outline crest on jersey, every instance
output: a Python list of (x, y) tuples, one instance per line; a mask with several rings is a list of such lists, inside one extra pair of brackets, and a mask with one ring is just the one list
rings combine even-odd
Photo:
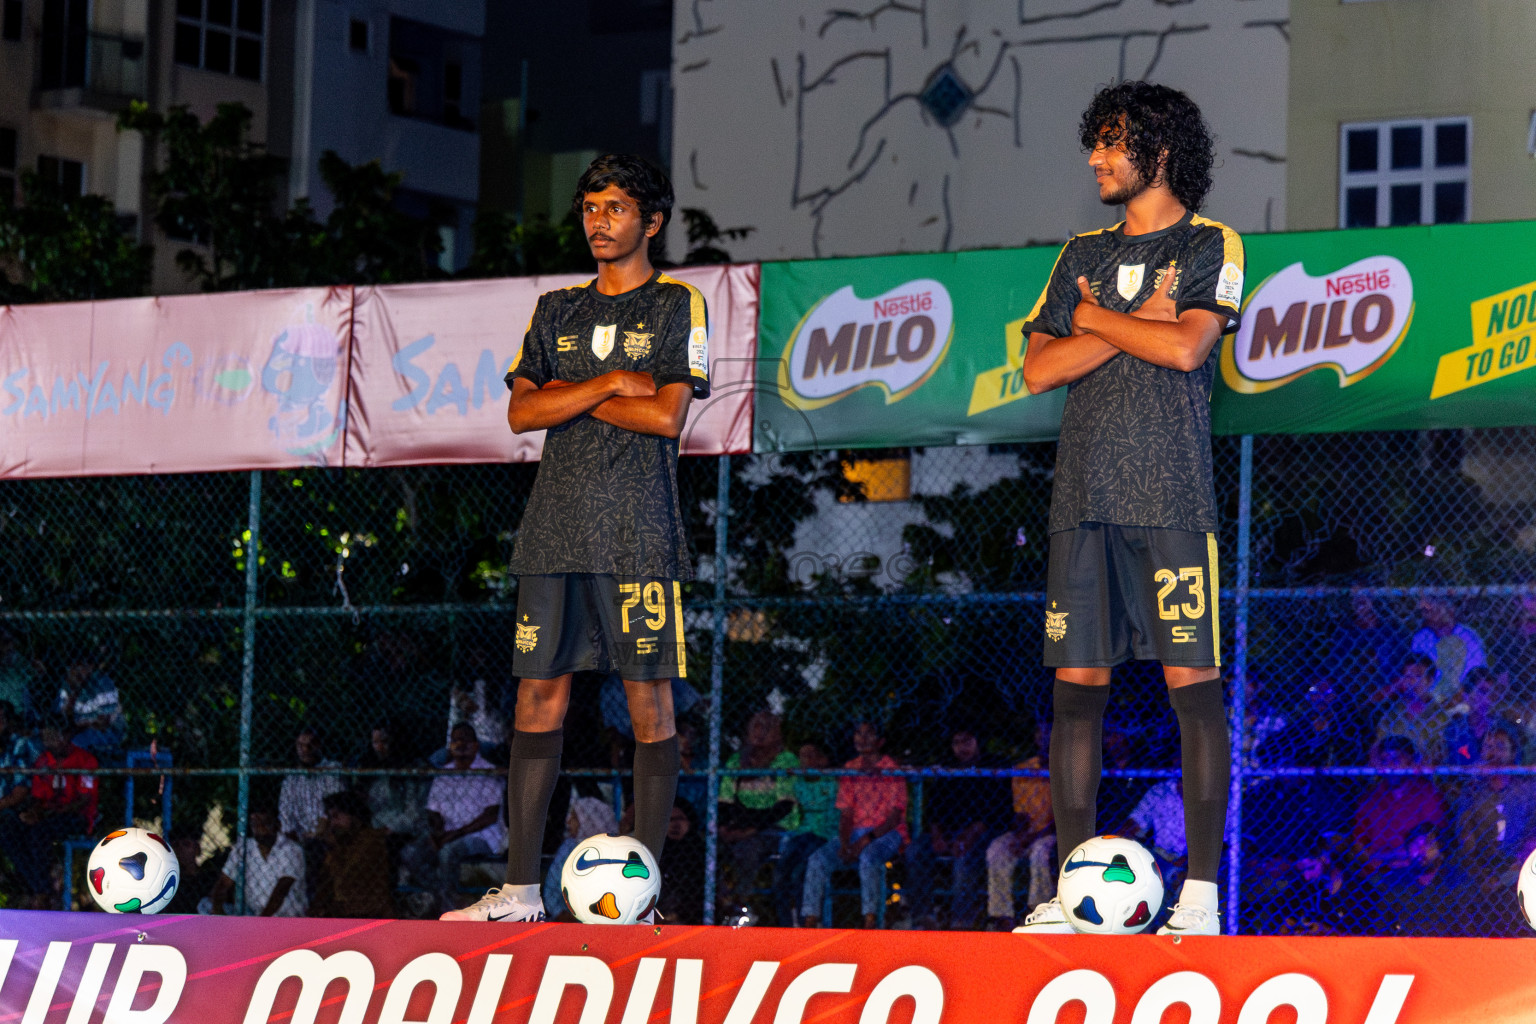
[(515, 645), (520, 652), (525, 654), (534, 650), (538, 642), (538, 630), (542, 627), (528, 624), (527, 620), (528, 616), (524, 614), (522, 622), (516, 623)]
[(1120, 265), (1118, 269), (1117, 290), (1122, 297), (1127, 300), (1134, 299), (1141, 289), (1145, 281), (1145, 263), (1133, 265)]
[(604, 326), (596, 326), (593, 331), (591, 345), (592, 350), (599, 360), (605, 360), (613, 350), (616, 336), (616, 325), (608, 325)]
[(650, 333), (639, 333), (625, 330), (623, 346), (626, 355), (632, 359), (639, 359), (649, 354), (651, 350), (651, 341), (654, 335)]
[(1045, 614), (1046, 618), (1045, 627), (1046, 636), (1053, 641), (1059, 641), (1063, 639), (1067, 630), (1067, 619), (1069, 612), (1048, 611)]

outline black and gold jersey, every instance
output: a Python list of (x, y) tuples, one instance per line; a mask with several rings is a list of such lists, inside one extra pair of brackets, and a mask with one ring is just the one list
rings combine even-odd
[[(692, 571), (676, 478), (679, 440), (629, 431), (585, 414), (547, 430), (541, 464), (515, 541), (511, 569), (516, 574), (595, 573), (688, 580)], [(508, 388), (520, 376), (541, 387), (554, 379), (577, 384), (616, 369), (650, 373), (658, 389), (673, 383), (690, 383), (696, 399), (709, 396), (706, 307), (702, 294), (694, 287), (658, 272), (640, 287), (615, 297), (599, 293), (593, 281), (583, 286), (552, 291), (540, 297), (521, 350), (505, 377)]]
[[(1206, 533), (1217, 529), (1210, 445), (1210, 398), (1220, 342), (1198, 369), (1188, 372), (1165, 368), (1122, 352), (1070, 385), (1062, 419), (1048, 530), (1052, 533), (1072, 529), (1085, 521)], [(1127, 237), (1121, 225), (1076, 236), (1063, 247), (1046, 286), (1022, 328), (1025, 341), (1034, 331), (1059, 337), (1070, 336), (1072, 316), (1080, 297), (1077, 277), (1086, 277), (1093, 294), (1105, 308), (1133, 313), (1160, 287), (1165, 269), (1171, 266), (1175, 277), (1170, 293), (1180, 314), (1195, 307), (1225, 316), (1227, 332), (1237, 328), (1243, 287), (1244, 257), (1241, 239), (1230, 227), (1188, 212), (1177, 224), (1160, 231)]]

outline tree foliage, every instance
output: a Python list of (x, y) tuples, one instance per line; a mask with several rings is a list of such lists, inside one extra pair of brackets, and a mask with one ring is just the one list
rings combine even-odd
[(0, 208), (0, 302), (13, 303), (66, 301), (71, 299), (124, 297), (142, 294), (149, 281), (152, 248), (139, 244), (124, 228), (110, 199), (94, 194), (66, 198), (57, 187), (29, 172), (22, 176), (23, 204), (13, 208)]

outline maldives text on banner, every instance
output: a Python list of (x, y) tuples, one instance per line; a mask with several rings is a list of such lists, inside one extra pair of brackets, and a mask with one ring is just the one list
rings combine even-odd
[[(353, 411), (347, 437), (346, 466), (535, 461), (542, 455), (543, 431), (516, 436), (507, 428), (504, 376), (518, 353), (540, 293), (587, 283), (591, 275), (558, 276), (358, 288), (351, 377)], [(740, 453), (749, 450), (751, 422), (750, 380), (756, 330), (758, 267), (754, 265), (682, 268), (666, 273), (699, 289), (709, 306), (711, 398), (694, 402), (681, 440), (684, 454)]]
[(1277, 1019), (1309, 1024), (1512, 1024), (1529, 1021), (1536, 994), (1528, 942), (1516, 939), (1200, 938), (1061, 936), (1030, 938), (1001, 933), (899, 931), (742, 929), (671, 926), (486, 925), (412, 921), (120, 916), (0, 910), (0, 1021), (95, 1018), (149, 1024), (192, 1020), (201, 1024), (462, 1022), (469, 1024), (585, 1024), (606, 1021), (760, 1021), (853, 1024), (1085, 1020), (1120, 1023), (1161, 1020), (1171, 1005), (1178, 1020), (1258, 1022)]
[(352, 305), (352, 288), (312, 289), (0, 307), (0, 478), (204, 471), (340, 464), (346, 417), (346, 361)]

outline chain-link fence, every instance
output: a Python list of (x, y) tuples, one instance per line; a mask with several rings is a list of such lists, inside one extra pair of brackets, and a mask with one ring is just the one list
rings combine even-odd
[[(514, 704), (511, 547), (536, 466), (510, 465), (0, 482), (0, 697), (10, 702), (0, 770), (14, 773), (0, 807), (1, 887), (10, 906), (83, 898), (86, 838), (131, 820), (168, 830), (185, 870), (174, 910), (429, 916), (500, 880), (506, 828), (498, 806)], [(676, 687), (685, 775), (662, 863), (669, 920), (1001, 927), (1052, 890), (1056, 869), (1046, 775), (1051, 673), (1040, 666), (1047, 521), (1054, 445), (684, 459), (679, 470), (700, 577), (686, 589), (689, 679)], [(1223, 664), (1230, 684), (1236, 759), (1223, 892), (1227, 925), (1245, 933), (1508, 934), (1519, 928), (1512, 872), (1536, 840), (1536, 783), (1526, 755), (1536, 698), (1536, 429), (1216, 439)], [(1098, 827), (1138, 835), (1157, 853), (1175, 892), (1185, 851), (1177, 777), (1178, 731), (1154, 664), (1117, 669), (1108, 719)], [(557, 872), (565, 839), (622, 824), (634, 741), (617, 679), (579, 678), (545, 848)], [(845, 851), (838, 841), (840, 789), (864, 838)], [(27, 770), (43, 742), (52, 749), (49, 773)]]

